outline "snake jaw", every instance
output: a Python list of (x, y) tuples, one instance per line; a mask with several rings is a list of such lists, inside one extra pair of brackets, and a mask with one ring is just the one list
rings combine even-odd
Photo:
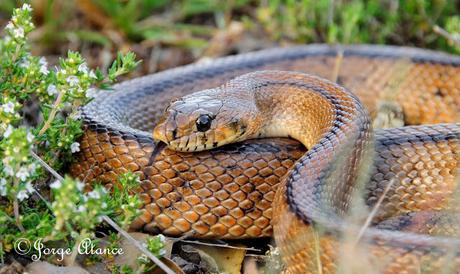
[(153, 133), (153, 138), (158, 141), (165, 142), (163, 143), (169, 144), (169, 140), (167, 139), (165, 134), (166, 130), (166, 126), (164, 122), (161, 122), (154, 128)]
[(156, 126), (153, 131), (153, 138), (158, 141), (161, 141), (169, 145), (171, 142), (177, 138), (177, 134), (178, 128), (176, 121), (177, 112), (173, 110), (167, 110), (168, 115), (163, 116), (160, 120)]

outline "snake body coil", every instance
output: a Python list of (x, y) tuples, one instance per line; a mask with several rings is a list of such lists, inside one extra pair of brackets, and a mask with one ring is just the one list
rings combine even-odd
[[(378, 270), (385, 272), (435, 272), (460, 266), (458, 227), (452, 212), (458, 207), (452, 200), (456, 185), (460, 127), (456, 124), (420, 125), (370, 131), (370, 117), (379, 117), (382, 108), (389, 106), (402, 111), (405, 124), (450, 123), (460, 120), (460, 58), (418, 49), (372, 46), (330, 47), (323, 44), (292, 48), (269, 50), (216, 60), (212, 64), (193, 65), (129, 81), (116, 86), (113, 93), (105, 92), (84, 108), (85, 133), (81, 141), (82, 152), (71, 168), (72, 173), (88, 180), (97, 179), (111, 186), (116, 182), (117, 175), (130, 170), (139, 174), (142, 182), (138, 190), (144, 202), (143, 213), (133, 224), (133, 228), (175, 235), (190, 233), (195, 237), (214, 238), (235, 238), (271, 236), (274, 224), (276, 242), (280, 247), (288, 269), (292, 273), (317, 272), (332, 272), (346, 262), (346, 255), (353, 249)], [(226, 126), (217, 130), (209, 122), (223, 107), (211, 95), (204, 109), (182, 116), (175, 113), (172, 119), (164, 118), (155, 135), (176, 150), (199, 150), (218, 147), (212, 150), (192, 153), (163, 149), (151, 166), (148, 161), (155, 146), (150, 132), (170, 100), (193, 92), (217, 87), (242, 74), (264, 70), (277, 70), (306, 72), (326, 78), (337, 78), (337, 82), (352, 90), (359, 100), (351, 93), (337, 85), (301, 73), (264, 71), (244, 75), (221, 88), (225, 90), (257, 89), (265, 91), (256, 94), (271, 94), (264, 98), (256, 98), (256, 108), (277, 111), (293, 107), (294, 111), (278, 112), (271, 117), (282, 117), (283, 126), (291, 129), (289, 136), (299, 140), (308, 148), (308, 153), (298, 142), (287, 139), (260, 139), (219, 147), (223, 144), (261, 136), (279, 136), (279, 128), (273, 126), (257, 132), (254, 124), (219, 117), (219, 121)], [(362, 215), (354, 213), (354, 208), (376, 208), (370, 227), (364, 230)], [(250, 108), (234, 98), (232, 106), (236, 112), (223, 117), (238, 116), (238, 108)], [(261, 124), (268, 117), (255, 114), (248, 118)], [(181, 109), (181, 100), (173, 103), (166, 111)], [(189, 134), (190, 127), (209, 134)], [(362, 185), (363, 201), (355, 195)], [(338, 51), (343, 53), (343, 61), (337, 58)]]

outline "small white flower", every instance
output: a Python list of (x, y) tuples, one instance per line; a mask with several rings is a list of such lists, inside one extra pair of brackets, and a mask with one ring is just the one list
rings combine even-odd
[(92, 69), (89, 73), (89, 77), (95, 79), (97, 79), (97, 77), (94, 71)]
[(101, 206), (103, 209), (107, 208), (107, 203), (103, 202), (101, 205)]
[(57, 94), (58, 92), (58, 91), (55, 85), (51, 84), (47, 87), (47, 91), (48, 95), (52, 96)]
[(39, 64), (41, 65), (45, 65), (46, 67), (48, 64), (48, 63), (45, 57), (41, 57), (39, 60)]
[(39, 61), (40, 67), (40, 72), (45, 75), (48, 75), (49, 71), (47, 66), (48, 64), (45, 58), (43, 57), (41, 57)]
[(59, 189), (62, 185), (61, 181), (58, 180), (54, 181), (54, 182), (50, 184), (50, 188), (55, 189)]
[(86, 211), (86, 207), (82, 205), (78, 206), (79, 207), (75, 210), (78, 212), (82, 212)]
[(19, 63), (19, 67), (26, 69), (29, 68), (30, 64), (29, 57), (27, 56), (28, 57), (24, 57), (20, 59)]
[(8, 138), (13, 132), (13, 127), (10, 125), (9, 124), (3, 135), (5, 137), (3, 138)]
[(166, 238), (163, 234), (159, 234), (156, 236), (157, 238), (158, 239), (162, 242), (164, 243), (166, 240)]
[(6, 179), (2, 178), (0, 180), (0, 196), (6, 196), (7, 192), (7, 183)]
[(74, 231), (73, 230), (70, 234), (70, 237), (74, 239), (77, 239), (75, 238), (80, 237), (80, 234), (78, 232)]
[(16, 27), (13, 31), (13, 36), (18, 39), (23, 38), (24, 38), (25, 33), (23, 29), (24, 28), (19, 27), (17, 29)]
[(30, 193), (33, 193), (35, 190), (32, 185), (31, 182), (27, 182), (25, 185), (26, 190)]
[(86, 92), (86, 97), (89, 98), (95, 98), (97, 94), (97, 92), (98, 90), (94, 88), (89, 88)]
[(29, 173), (28, 169), (25, 167), (20, 167), (19, 171), (16, 173), (16, 177), (22, 181), (25, 181), (30, 174)]
[(72, 142), (70, 149), (71, 147), (71, 152), (74, 153), (79, 152), (80, 150), (80, 144), (78, 142), (74, 142), (73, 144)]
[(78, 77), (74, 76), (70, 76), (66, 78), (66, 80), (69, 84), (71, 86), (77, 86), (79, 84), (79, 80)]
[(11, 166), (7, 165), (4, 162), (4, 168), (3, 170), (5, 174), (9, 176), (13, 176), (14, 175), (14, 171)]
[(11, 31), (15, 28), (12, 22), (10, 22), (6, 25), (5, 29)]
[(88, 197), (95, 199), (99, 199), (100, 197), (100, 193), (98, 191), (94, 190), (88, 193)]
[(45, 75), (48, 75), (49, 74), (49, 70), (48, 70), (47, 66), (41, 66), (40, 68), (40, 72)]
[(33, 142), (34, 138), (34, 135), (30, 132), (28, 132), (26, 138), (29, 143)]
[(37, 167), (38, 166), (34, 163), (31, 163), (28, 167), (28, 169), (30, 173), (34, 173), (36, 171)]
[(80, 191), (82, 191), (85, 185), (83, 185), (85, 184), (81, 182), (77, 182), (76, 185), (77, 189)]
[(26, 3), (24, 5), (23, 3), (22, 10), (26, 11), (30, 11), (28, 12), (32, 11), (32, 9), (30, 5)]
[(12, 157), (8, 156), (6, 158), (5, 156), (2, 160), (2, 161), (5, 166), (9, 166), (10, 163), (12, 159)]
[(78, 71), (82, 73), (87, 74), (88, 72), (88, 68), (86, 63), (83, 63), (78, 66)]
[(26, 190), (22, 190), (18, 192), (17, 194), (17, 198), (20, 202), (21, 201), (28, 198), (29, 196), (27, 191)]
[(8, 103), (1, 105), (1, 106), (3, 110), (3, 112), (8, 113), (13, 113), (14, 111), (15, 104), (12, 102), (8, 102)]

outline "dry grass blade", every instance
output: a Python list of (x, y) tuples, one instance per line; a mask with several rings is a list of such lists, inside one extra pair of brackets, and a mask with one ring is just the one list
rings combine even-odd
[(110, 225), (116, 230), (123, 236), (127, 239), (137, 248), (141, 251), (159, 267), (166, 273), (169, 274), (175, 274), (175, 272), (168, 267), (162, 262), (160, 260), (141, 244), (132, 237), (128, 232), (124, 230), (114, 222), (111, 218), (106, 215), (102, 215), (102, 219)]
[(218, 247), (232, 249), (236, 249), (250, 251), (254, 251), (261, 252), (261, 250), (259, 249), (248, 247), (243, 247), (233, 246), (226, 244), (217, 244), (204, 242), (198, 241), (188, 240), (178, 239), (178, 241), (186, 243), (188, 243), (200, 245)]
[(343, 50), (341, 49), (339, 49), (336, 56), (335, 63), (332, 76), (331, 77), (331, 81), (336, 82), (337, 82), (339, 76), (341, 65), (342, 67), (343, 55)]
[(386, 195), (391, 188), (395, 181), (395, 180), (396, 179), (392, 178), (385, 188), (384, 191), (371, 211), (368, 215), (356, 238), (354, 242), (354, 246), (360, 241), (366, 229), (370, 226), (371, 222), (376, 214)]
[(57, 179), (61, 181), (65, 179), (50, 166), (38, 156), (35, 152), (31, 151), (31, 156), (35, 159), (46, 169)]
[(443, 37), (449, 41), (450, 42), (458, 46), (460, 46), (460, 40), (459, 38), (454, 36), (450, 33), (444, 29), (440, 27), (437, 25), (436, 24), (433, 28), (433, 31), (437, 34)]
[[(128, 232), (124, 230), (114, 222), (111, 218), (106, 215), (102, 215), (102, 219), (115, 229), (119, 233), (123, 236), (142, 252), (167, 274), (174, 274), (176, 273), (172, 270), (162, 262), (160, 260), (141, 244), (132, 237)], [(61, 181), (65, 179), (50, 166), (38, 156), (35, 152), (31, 151), (31, 155), (46, 169), (58, 180)]]
[(318, 274), (323, 274), (322, 268), (320, 245), (319, 240), (319, 236), (317, 231), (315, 230), (313, 230), (314, 239), (315, 245), (315, 252), (317, 264), (318, 270)]

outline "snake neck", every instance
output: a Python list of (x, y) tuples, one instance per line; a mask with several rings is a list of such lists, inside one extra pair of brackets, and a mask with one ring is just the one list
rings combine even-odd
[(318, 206), (325, 208), (323, 217), (330, 213), (332, 209), (342, 216), (347, 211), (354, 191), (359, 187), (356, 182), (369, 165), (365, 162), (365, 156), (371, 143), (371, 128), (369, 115), (357, 98), (348, 90), (328, 81), (312, 76), (299, 73), (285, 72), (259, 72), (254, 78), (257, 83), (253, 85), (253, 94), (257, 108), (265, 121), (259, 130), (257, 137), (291, 137), (303, 143), (309, 150), (295, 165), (286, 178), (286, 193), (289, 204), (294, 212), (305, 221), (315, 217)]
[(270, 80), (261, 78), (261, 85), (267, 88), (256, 88), (256, 92), (254, 92), (254, 101), (260, 113), (262, 123), (256, 137), (260, 138), (279, 137), (287, 137), (295, 139), (299, 141), (306, 147), (310, 149), (328, 132), (332, 129), (335, 114), (333, 105), (328, 99), (317, 92), (318, 88), (315, 78), (302, 78), (301, 82), (298, 75), (293, 74), (288, 78), (283, 74), (282, 76), (278, 75), (279, 80), (270, 75)]

